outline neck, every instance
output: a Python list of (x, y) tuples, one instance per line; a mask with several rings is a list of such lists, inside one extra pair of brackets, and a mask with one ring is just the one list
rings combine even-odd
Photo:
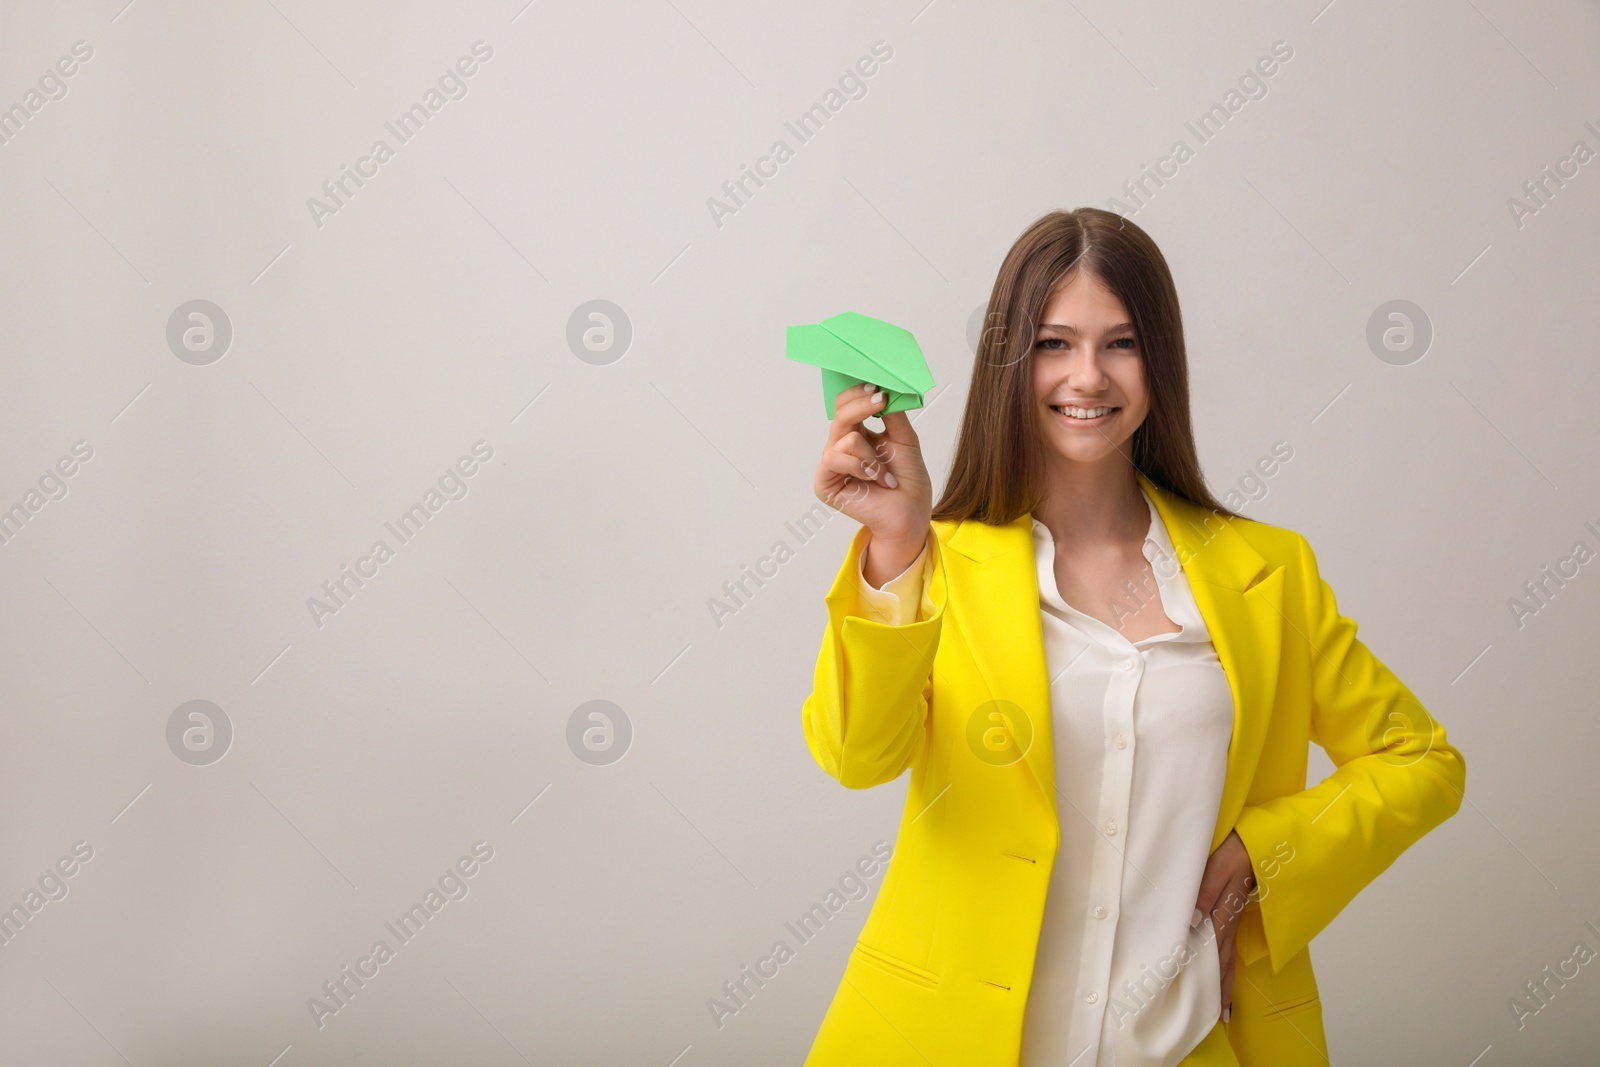
[(1140, 541), (1147, 535), (1150, 516), (1133, 468), (1122, 456), (1116, 455), (1096, 464), (1061, 462), (1048, 468), (1046, 498), (1032, 513), (1049, 531), (1056, 544), (1077, 544)]

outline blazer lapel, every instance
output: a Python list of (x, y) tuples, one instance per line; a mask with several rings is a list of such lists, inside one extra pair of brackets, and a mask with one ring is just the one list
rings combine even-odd
[(962, 521), (945, 545), (960, 555), (947, 561), (948, 606), (958, 607), (957, 623), (965, 645), (976, 664), (990, 699), (1016, 706), (1002, 709), (1013, 716), (1022, 708), (1032, 735), (1020, 762), (1035, 783), (1043, 814), (1053, 823), (1056, 819), (1051, 709), (1031, 515), (1025, 513), (1006, 525), (996, 526), (972, 520)]
[[(1283, 567), (1268, 570), (1267, 561), (1225, 520), (1136, 474), (1166, 527), (1233, 693), (1234, 717), (1225, 781), (1211, 847), (1213, 851), (1231, 830), (1244, 805), (1264, 741), (1276, 687), (1281, 648)], [(1006, 525), (995, 526), (971, 520), (961, 522), (946, 544), (963, 558), (946, 562), (949, 604), (959, 607), (956, 621), (991, 699), (1016, 705), (1025, 710), (1033, 734), (1020, 765), (1036, 784), (1043, 813), (1056, 820), (1053, 732), (1031, 515), (1025, 513)]]
[(1246, 801), (1263, 746), (1276, 692), (1284, 619), (1282, 608), (1283, 566), (1269, 569), (1266, 561), (1228, 521), (1187, 500), (1166, 491), (1141, 474), (1137, 475), (1165, 524), (1233, 694), (1234, 718), (1224, 785), (1210, 851), (1228, 837)]

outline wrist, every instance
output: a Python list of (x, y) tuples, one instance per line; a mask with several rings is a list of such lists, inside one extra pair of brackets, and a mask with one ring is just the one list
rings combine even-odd
[(925, 532), (920, 537), (904, 539), (872, 535), (864, 549), (863, 575), (873, 587), (880, 588), (891, 579), (905, 572), (924, 550), (929, 534)]

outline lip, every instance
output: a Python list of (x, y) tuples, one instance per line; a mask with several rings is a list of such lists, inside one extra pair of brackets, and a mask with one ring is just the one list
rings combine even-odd
[(1058, 406), (1080, 407), (1088, 409), (1110, 406), (1103, 404), (1075, 404), (1051, 405), (1052, 413), (1060, 423), (1072, 428), (1085, 429), (1099, 427), (1117, 416), (1122, 409), (1115, 406), (1110, 412), (1092, 419), (1079, 419), (1069, 417), (1060, 411), (1054, 409)]

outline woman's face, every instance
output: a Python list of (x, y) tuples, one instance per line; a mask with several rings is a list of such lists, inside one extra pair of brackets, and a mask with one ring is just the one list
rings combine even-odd
[(1072, 272), (1047, 298), (1035, 333), (1033, 356), (1033, 384), (1047, 443), (1056, 455), (1070, 462), (1095, 463), (1118, 454), (1132, 460), (1127, 443), (1149, 411), (1142, 354), (1123, 303), (1095, 277), (1080, 269)]

